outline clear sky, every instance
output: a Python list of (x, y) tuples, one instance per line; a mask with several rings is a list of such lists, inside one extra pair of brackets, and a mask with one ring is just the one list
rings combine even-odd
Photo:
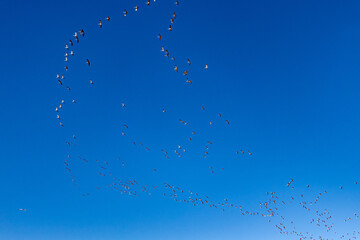
[[(270, 199), (266, 192), (275, 192), (287, 201), (297, 195), (295, 202), (282, 207), (281, 215), (293, 222), (298, 232), (306, 232), (334, 239), (359, 230), (360, 219), (354, 219), (354, 213), (360, 214), (360, 186), (353, 183), (359, 181), (360, 117), (359, 95), (360, 87), (360, 1), (283, 1), (229, 1), (181, 1), (178, 7), (171, 1), (157, 0), (148, 6), (143, 1), (82, 1), (19, 1), (1, 0), (0, 5), (1, 32), (0, 123), (1, 169), (0, 239), (201, 239), (299, 239), (294, 236), (282, 236), (275, 226), (279, 218), (270, 223), (261, 216), (243, 216), (237, 208), (217, 209), (173, 201), (164, 187), (165, 183), (209, 197), (215, 202), (227, 201), (260, 212), (259, 203)], [(329, 233), (309, 222), (316, 217), (299, 205), (300, 201), (312, 202), (320, 193), (324, 193), (314, 209), (331, 211), (333, 230)], [(137, 196), (122, 194), (110, 185), (113, 181), (109, 172), (123, 181), (134, 179), (138, 182)], [(65, 45), (80, 28), (86, 31), (75, 48), (66, 73), (64, 67)], [(64, 128), (59, 126), (55, 109), (64, 98), (65, 103), (60, 115)], [(75, 179), (75, 187), (63, 163), (71, 154), (70, 167)], [(168, 49), (175, 62), (167, 59), (161, 51), (161, 45)], [(59, 85), (55, 74), (65, 74), (64, 86)], [(186, 83), (182, 73), (185, 68), (193, 84)], [(169, 33), (168, 28), (174, 10), (177, 16)], [(156, 185), (149, 195), (140, 190), (146, 184), (149, 189)], [(168, 151), (169, 159), (165, 158), (160, 149)], [(294, 189), (285, 186), (292, 178)], [(101, 30), (98, 25), (100, 18), (104, 24)], [(185, 150), (179, 157), (173, 152)], [(352, 217), (352, 221), (344, 223), (346, 217)], [(65, 86), (71, 86), (71, 92), (66, 92)], [(235, 154), (241, 148), (246, 154)], [(133, 11), (136, 5), (140, 6), (138, 12)], [(86, 59), (90, 59), (91, 67), (87, 66)], [(129, 16), (122, 16), (125, 8)], [(193, 64), (187, 66), (188, 57)], [(176, 63), (179, 73), (173, 70)], [(189, 122), (186, 126), (178, 120)], [(98, 175), (102, 170), (106, 177)], [(161, 42), (156, 36), (162, 34)], [(298, 199), (302, 193), (305, 200)]]

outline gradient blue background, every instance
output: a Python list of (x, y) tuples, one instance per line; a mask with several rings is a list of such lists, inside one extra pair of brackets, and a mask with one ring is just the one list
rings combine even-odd
[[(337, 232), (357, 231), (359, 222), (344, 224), (343, 218), (358, 212), (359, 187), (353, 183), (359, 179), (359, 132), (360, 22), (359, 1), (181, 1), (176, 11), (178, 15), (171, 34), (166, 32), (174, 7), (173, 2), (157, 1), (148, 8), (143, 1), (17, 1), (1, 0), (0, 5), (1, 33), (0, 144), (1, 148), (0, 239), (277, 239), (281, 237), (274, 226), (260, 217), (243, 216), (235, 210), (220, 211), (178, 203), (161, 196), (161, 192), (148, 196), (129, 197), (109, 190), (96, 191), (94, 187), (100, 180), (93, 166), (87, 167), (79, 162), (72, 167), (82, 190), (75, 189), (62, 163), (69, 151), (65, 143), (74, 132), (79, 140), (72, 158), (80, 155), (92, 161), (96, 159), (109, 160), (119, 156), (127, 162), (127, 172), (114, 163), (112, 167), (118, 175), (145, 183), (161, 185), (164, 181), (210, 196), (217, 201), (227, 198), (253, 208), (266, 199), (265, 191), (275, 191), (286, 196), (294, 195), (285, 186), (293, 178), (297, 195), (306, 191), (310, 200), (325, 189), (329, 192), (321, 204), (337, 217)], [(66, 80), (73, 88), (66, 100), (76, 97), (77, 105), (67, 104), (62, 115), (65, 128), (60, 129), (54, 110), (66, 92), (56, 81), (56, 73), (63, 72), (64, 44), (82, 27), (86, 32), (86, 38), (75, 51), (75, 57)], [(159, 32), (164, 33), (164, 41), (182, 69), (189, 57), (193, 63), (189, 71), (193, 84), (188, 86), (181, 75), (173, 71), (173, 64), (160, 54), (161, 44), (156, 37)], [(159, 151), (162, 147), (171, 150), (186, 139), (191, 128), (199, 132), (199, 139), (194, 141), (187, 155), (178, 160), (174, 155), (167, 161)], [(150, 153), (133, 147), (128, 139), (120, 137), (123, 123), (130, 125), (128, 137), (147, 143), (151, 148)], [(297, 221), (300, 230), (318, 232), (303, 219), (303, 209), (294, 207), (287, 214)], [(215, 141), (208, 160), (201, 158), (204, 145), (208, 139)], [(254, 153), (252, 157), (235, 157), (234, 150), (240, 148), (249, 149)], [(108, 15), (113, 19), (100, 30), (96, 24)], [(230, 126), (215, 120), (218, 112), (231, 122)], [(211, 175), (209, 165), (226, 169)], [(188, 129), (178, 123), (179, 118), (189, 122)], [(132, 8), (138, 4), (140, 8), (136, 17)], [(86, 65), (85, 58), (92, 60), (90, 71)], [(125, 19), (121, 11), (126, 8), (130, 13)], [(94, 87), (88, 84), (90, 77), (95, 83)], [(216, 122), (210, 128), (207, 124), (209, 120)], [(164, 106), (167, 110), (166, 116), (160, 111)], [(91, 196), (81, 197), (83, 192), (89, 192)], [(122, 101), (128, 105), (126, 109), (121, 108)], [(17, 208), (26, 208), (27, 212), (19, 212)], [(205, 64), (209, 64), (209, 70), (203, 70)], [(207, 111), (200, 111), (203, 104)], [(159, 169), (155, 175), (152, 168)], [(311, 184), (310, 191), (304, 187)]]

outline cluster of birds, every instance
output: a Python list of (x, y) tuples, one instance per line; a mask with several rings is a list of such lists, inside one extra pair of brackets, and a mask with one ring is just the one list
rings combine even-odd
[[(323, 229), (327, 232), (334, 232), (335, 235), (341, 238), (355, 239), (360, 236), (359, 232), (340, 234), (334, 231), (334, 222), (331, 213), (326, 209), (317, 209), (318, 202), (327, 194), (327, 191), (317, 194), (314, 201), (306, 201), (304, 195), (300, 194), (292, 196), (288, 199), (282, 199), (274, 192), (266, 192), (266, 201), (261, 202), (256, 210), (250, 210), (239, 204), (233, 203), (227, 199), (220, 201), (212, 200), (209, 196), (166, 183), (163, 185), (154, 185), (140, 184), (136, 179), (119, 179), (115, 174), (110, 171), (112, 162), (110, 161), (91, 160), (78, 156), (78, 158), (84, 164), (88, 164), (94, 162), (98, 168), (97, 175), (102, 178), (110, 178), (111, 183), (101, 186), (96, 186), (95, 190), (106, 189), (112, 189), (118, 191), (122, 194), (136, 196), (142, 193), (150, 195), (154, 192), (160, 192), (163, 196), (168, 197), (177, 202), (187, 203), (196, 206), (204, 206), (217, 209), (224, 211), (231, 208), (240, 211), (241, 215), (256, 216), (260, 216), (275, 224), (274, 225), (281, 235), (294, 236), (298, 239), (329, 239), (320, 235), (316, 236), (308, 232), (297, 230), (293, 220), (288, 219), (282, 212), (284, 208), (292, 204), (298, 205), (307, 212), (313, 214), (309, 223)], [(74, 32), (73, 38), (65, 45), (64, 66), (65, 72), (69, 70), (71, 59), (75, 54), (76, 44), (79, 44), (81, 39), (85, 39), (85, 33), (84, 28)], [(165, 44), (161, 44), (161, 51), (167, 59), (172, 59), (174, 71), (182, 74), (186, 83), (192, 84), (193, 80), (190, 77), (192, 63), (189, 56), (184, 69), (180, 69), (175, 57), (170, 52)], [(189, 144), (197, 134), (196, 129), (192, 129), (187, 144), (178, 144), (176, 148), (171, 150), (163, 149), (158, 149), (167, 159), (171, 158), (171, 151), (178, 157), (182, 157), (187, 151)], [(71, 179), (74, 186), (80, 189), (72, 170), (72, 165), (73, 159), (70, 153), (64, 161), (65, 168)], [(60, 86), (64, 88), (65, 92), (71, 92), (71, 87), (64, 74), (57, 73), (56, 78)], [(65, 104), (64, 98), (55, 109), (57, 118), (61, 127), (65, 127), (62, 121), (61, 113)], [(213, 142), (210, 138), (203, 146), (203, 157), (208, 158)], [(252, 157), (253, 153), (245, 148), (234, 149), (235, 156), (247, 155)], [(149, 152), (152, 148), (135, 139), (128, 139), (135, 146), (139, 146)], [(173, 25), (177, 19), (177, 15), (175, 11), (171, 14), (168, 32), (174, 32)], [(105, 18), (98, 21), (98, 28), (103, 28), (104, 25), (111, 22), (110, 15)], [(128, 136), (129, 124), (124, 123), (121, 132), (121, 136)], [(223, 118), (222, 114), (218, 113), (216, 117), (226, 125), (224, 126), (230, 126), (230, 121)], [(76, 138), (74, 134), (71, 139), (65, 142), (70, 148), (75, 145)], [(224, 172), (224, 167), (219, 167), (209, 166), (210, 174), (214, 174), (217, 168)], [(348, 222), (355, 219), (359, 219), (359, 214), (355, 213), (343, 221)], [(179, 123), (188, 128), (191, 128), (189, 122), (179, 118)], [(157, 36), (160, 42), (164, 43), (165, 34), (158, 33)], [(92, 66), (89, 58), (84, 58), (84, 64), (91, 68)], [(286, 186), (294, 191), (293, 179), (291, 179)], [(123, 16), (126, 17), (132, 12), (124, 9)], [(138, 12), (141, 8), (137, 5), (133, 8), (133, 12)], [(74, 97), (68, 101), (73, 104), (77, 102)], [(203, 68), (205, 71), (209, 69), (208, 65), (204, 63)], [(150, 169), (156, 174), (160, 171), (155, 168)], [(212, 121), (207, 121), (211, 127), (216, 122)], [(122, 167), (126, 168), (126, 162), (121, 162)], [(84, 197), (89, 196), (91, 193), (82, 193)], [(179, 6), (180, 2), (176, 0), (175, 7)], [(206, 111), (205, 106), (201, 106), (201, 111)], [(89, 84), (94, 85), (93, 81), (89, 78)], [(126, 104), (122, 102), (121, 106), (126, 109)], [(146, 5), (151, 5), (151, 1), (147, 0)], [(26, 211), (26, 209), (17, 209), (20, 211)], [(165, 107), (161, 112), (166, 113)], [(339, 186), (341, 191), (343, 186)], [(116, 160), (120, 160), (119, 156)], [(309, 184), (306, 188), (310, 188)]]

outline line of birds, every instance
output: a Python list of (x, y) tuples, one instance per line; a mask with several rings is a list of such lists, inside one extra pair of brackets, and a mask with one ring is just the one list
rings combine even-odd
[[(223, 212), (227, 208), (234, 208), (239, 210), (242, 215), (261, 216), (265, 218), (270, 218), (269, 222), (274, 222), (273, 218), (277, 217), (281, 220), (274, 225), (282, 235), (293, 235), (301, 239), (328, 239), (321, 236), (316, 237), (308, 232), (297, 231), (293, 221), (286, 221), (284, 216), (280, 213), (280, 209), (294, 202), (296, 199), (293, 195), (289, 201), (282, 200), (273, 192), (267, 193), (268, 198), (267, 201), (260, 203), (260, 209), (256, 211), (245, 210), (241, 205), (230, 203), (227, 198), (222, 201), (213, 201), (207, 196), (202, 196), (192, 191), (187, 191), (183, 189), (167, 183), (162, 187), (156, 185), (152, 186), (146, 185), (141, 186), (135, 179), (122, 180), (118, 179), (109, 170), (109, 162), (107, 161), (99, 165), (98, 176), (103, 177), (110, 177), (112, 180), (111, 184), (106, 185), (105, 188), (112, 188), (119, 191), (122, 194), (126, 194), (136, 196), (141, 192), (151, 195), (151, 191), (162, 190), (162, 195), (171, 197), (174, 201), (189, 203), (195, 206), (207, 206), (213, 208), (220, 208)], [(301, 200), (305, 197), (301, 193), (299, 205), (308, 212), (314, 212), (315, 216), (310, 222), (318, 227), (324, 227), (327, 232), (333, 231), (334, 225), (333, 218), (330, 212), (326, 209), (321, 211), (317, 210), (312, 210), (326, 193), (326, 191), (317, 195), (315, 200), (310, 202)], [(85, 31), (81, 29), (73, 34), (74, 40), (70, 40), (65, 46), (65, 71), (69, 71), (69, 64), (74, 55), (75, 42), (78, 44), (81, 38), (85, 38)], [(163, 44), (161, 51), (166, 57), (174, 62), (174, 71), (183, 75), (186, 83), (192, 84), (194, 82), (189, 79), (190, 73), (191, 60), (188, 57), (186, 63), (187, 67), (182, 70), (177, 66), (182, 65), (176, 63), (175, 58)], [(79, 188), (71, 168), (71, 157), (69, 154), (64, 163), (66, 171), (68, 172), (75, 187)], [(58, 73), (56, 76), (58, 83), (65, 88), (65, 92), (71, 92), (71, 87), (68, 85), (64, 75)], [(57, 118), (61, 127), (64, 127), (61, 118), (61, 111), (65, 104), (65, 100), (61, 100), (60, 104), (55, 109)], [(173, 32), (173, 25), (177, 19), (177, 13), (173, 12), (167, 32)], [(177, 156), (180, 157), (187, 151), (180, 143), (174, 151)], [(208, 158), (210, 147), (213, 141), (208, 141), (204, 148), (204, 157)], [(235, 150), (236, 155), (247, 154), (252, 157), (252, 152), (242, 149)], [(99, 20), (98, 27), (101, 28), (112, 19), (108, 16), (103, 20)], [(151, 148), (138, 141), (131, 140), (134, 145), (139, 145), (149, 152)], [(341, 239), (347, 236), (357, 239), (355, 230), (352, 234), (348, 233), (343, 235), (335, 234), (340, 236)], [(122, 136), (127, 136), (128, 124), (123, 124), (124, 130), (120, 132)], [(355, 213), (353, 217), (349, 217), (344, 220), (346, 222), (359, 218), (359, 214)], [(157, 37), (161, 43), (163, 43), (165, 34), (158, 33)], [(168, 151), (164, 149), (160, 149), (166, 158), (170, 158)], [(189, 122), (179, 119), (180, 123), (185, 126), (189, 126)], [(88, 67), (92, 67), (90, 59), (86, 58), (85, 62)], [(292, 178), (286, 186), (294, 189)], [(124, 17), (128, 16), (129, 12), (126, 9), (122, 12)], [(88, 164), (89, 160), (79, 157), (84, 164)], [(192, 141), (195, 131), (192, 131), (191, 135), (187, 140)], [(215, 172), (216, 167), (209, 166), (211, 173)], [(134, 6), (134, 12), (139, 12), (139, 5)], [(69, 147), (73, 146), (70, 140), (65, 142)], [(151, 170), (158, 174), (158, 169), (154, 168)], [(209, 66), (205, 64), (203, 69), (208, 70)], [(76, 103), (75, 98), (71, 98), (71, 103)], [(229, 120), (224, 120), (227, 125), (231, 125)], [(179, 6), (179, 1), (175, 1), (175, 6)], [(126, 108), (125, 103), (121, 103), (122, 108)], [(222, 114), (218, 112), (218, 117), (222, 119)], [(209, 121), (209, 125), (213, 125), (215, 121)], [(150, 0), (147, 0), (146, 5), (150, 6)], [(94, 86), (94, 82), (90, 79), (90, 84)], [(90, 193), (84, 193), (83, 196), (89, 196)], [(97, 186), (96, 189), (99, 190), (103, 187)], [(20, 207), (19, 211), (27, 211)], [(205, 106), (200, 107), (205, 112)], [(122, 166), (125, 167), (125, 162), (122, 162)], [(166, 112), (164, 107), (161, 112)], [(95, 163), (101, 163), (98, 159)], [(217, 168), (223, 171), (225, 168)], [(285, 223), (289, 222), (290, 227)], [(311, 188), (308, 184), (306, 188)], [(343, 186), (339, 186), (341, 191)], [(72, 137), (75, 141), (75, 136)]]

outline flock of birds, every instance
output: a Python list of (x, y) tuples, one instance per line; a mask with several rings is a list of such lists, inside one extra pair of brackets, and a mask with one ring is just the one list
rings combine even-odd
[[(80, 156), (78, 158), (85, 164), (92, 162), (99, 168), (97, 173), (99, 177), (109, 178), (112, 182), (102, 187), (96, 186), (96, 190), (105, 189), (112, 189), (123, 194), (135, 196), (142, 194), (150, 195), (154, 192), (159, 192), (163, 195), (169, 197), (177, 202), (186, 203), (195, 206), (205, 206), (223, 211), (227, 209), (235, 209), (243, 215), (254, 216), (261, 216), (274, 225), (281, 235), (293, 236), (297, 239), (331, 239), (318, 234), (298, 230), (295, 226), (295, 220), (285, 216), (284, 209), (291, 205), (297, 205), (311, 215), (309, 223), (327, 232), (332, 232), (337, 237), (341, 239), (356, 239), (360, 237), (360, 232), (355, 231), (344, 234), (339, 233), (334, 230), (335, 225), (333, 216), (329, 210), (319, 208), (318, 204), (321, 199), (326, 196), (327, 191), (318, 193), (313, 201), (307, 201), (305, 195), (292, 193), (289, 199), (281, 198), (276, 192), (266, 192), (266, 201), (261, 202), (255, 210), (246, 209), (246, 207), (226, 199), (219, 201), (214, 200), (207, 196), (191, 190), (187, 190), (167, 182), (162, 185), (152, 185), (140, 184), (136, 179), (119, 179), (111, 170), (112, 161), (89, 160)], [(65, 72), (69, 70), (71, 59), (75, 54), (76, 46), (84, 39), (86, 34), (84, 30), (80, 29), (74, 33), (73, 38), (65, 46)], [(160, 50), (164, 56), (174, 62), (173, 68), (175, 72), (181, 73), (186, 83), (190, 84), (194, 81), (189, 78), (191, 72), (190, 67), (192, 63), (189, 57), (187, 60), (187, 68), (180, 70), (174, 57), (163, 43)], [(165, 158), (171, 158), (171, 152), (178, 157), (182, 157), (186, 153), (187, 149), (184, 145), (179, 145), (174, 149), (170, 150), (164, 149), (159, 149)], [(75, 186), (79, 188), (76, 178), (72, 171), (73, 156), (69, 153), (64, 162), (65, 168)], [(59, 73), (55, 75), (59, 85), (65, 88), (65, 92), (71, 92), (71, 87), (67, 81), (65, 75)], [(61, 114), (67, 101), (62, 100), (55, 109), (57, 118), (61, 127), (64, 127)], [(247, 149), (240, 148), (233, 151), (234, 156), (243, 155), (251, 159), (253, 157), (253, 153)], [(203, 146), (203, 157), (207, 158), (214, 143), (210, 138)], [(144, 149), (149, 152), (151, 147), (138, 140), (130, 139), (131, 143)], [(109, 16), (98, 21), (97, 27), (102, 29), (105, 24), (110, 24), (112, 18)], [(173, 25), (177, 19), (177, 15), (175, 10), (171, 15), (168, 32), (173, 32)], [(75, 145), (77, 139), (74, 134), (70, 140), (66, 141), (66, 145), (70, 148)], [(217, 118), (224, 122), (224, 126), (230, 126), (230, 121), (223, 118), (222, 114), (218, 113)], [(197, 134), (196, 129), (190, 129), (191, 134), (188, 137), (189, 144)], [(359, 218), (359, 214), (354, 213), (354, 215), (345, 219), (344, 222), (349, 222)], [(291, 179), (286, 185), (290, 190), (295, 190), (294, 181)], [(128, 124), (123, 124), (123, 129), (120, 135), (127, 136)], [(158, 33), (157, 38), (162, 44), (164, 41), (164, 34)], [(189, 128), (189, 123), (185, 120), (179, 119), (179, 123)], [(90, 59), (87, 58), (83, 60), (88, 67), (92, 67)], [(123, 10), (123, 16), (127, 17), (132, 11)], [(133, 12), (139, 12), (141, 7), (137, 5), (133, 8)], [(215, 167), (209, 165), (209, 170), (213, 175), (215, 172)], [(204, 63), (203, 68), (205, 71), (209, 69), (208, 65)], [(152, 3), (148, 0), (145, 5), (155, 4), (155, 0)], [(70, 102), (76, 104), (75, 98), (70, 98)], [(126, 103), (121, 103), (122, 108), (127, 108)], [(123, 162), (120, 165), (125, 168), (127, 163)], [(176, 0), (175, 7), (179, 6), (180, 2)], [(201, 106), (201, 111), (206, 111), (205, 106)], [(89, 84), (94, 85), (93, 81), (89, 78)], [(153, 168), (152, 171), (157, 173), (159, 169)], [(215, 122), (207, 121), (210, 126)], [(164, 107), (161, 112), (166, 113), (166, 109)], [(91, 193), (86, 193), (82, 196), (87, 196)], [(26, 209), (17, 209), (20, 211), (26, 211)], [(120, 161), (119, 156), (114, 160)], [(310, 184), (305, 187), (310, 188)], [(223, 171), (222, 166), (219, 170)], [(342, 190), (342, 186), (338, 186)]]

